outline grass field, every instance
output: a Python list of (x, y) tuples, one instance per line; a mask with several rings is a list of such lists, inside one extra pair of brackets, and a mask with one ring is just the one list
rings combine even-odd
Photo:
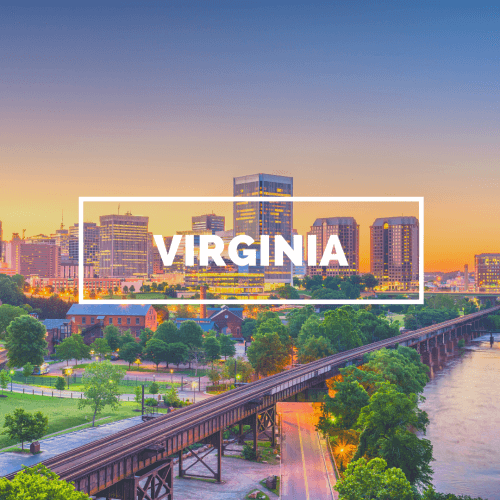
[[(88, 423), (92, 421), (92, 412), (90, 408), (78, 409), (78, 400), (75, 400), (63, 398), (49, 397), (15, 393), (8, 393), (8, 398), (0, 398), (0, 427), (3, 427), (5, 414), (12, 412), (16, 408), (21, 407), (30, 412), (41, 411), (49, 418), (49, 426), (46, 435), (66, 430), (73, 427)], [(101, 423), (107, 423), (139, 415), (132, 410), (138, 408), (137, 402), (131, 403), (123, 402), (115, 411), (108, 407), (95, 418), (111, 417)], [(5, 435), (0, 434), (0, 449), (12, 445), (17, 444)]]

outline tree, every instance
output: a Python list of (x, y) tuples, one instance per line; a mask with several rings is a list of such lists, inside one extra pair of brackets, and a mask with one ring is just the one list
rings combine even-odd
[(133, 293), (135, 292), (135, 286), (133, 285), (131, 285), (129, 289), (130, 292)]
[(159, 387), (157, 383), (155, 382), (153, 382), (153, 383), (149, 385), (148, 390), (149, 393), (153, 395), (154, 395), (158, 394), (159, 390)]
[(60, 391), (60, 397), (61, 395), (61, 391), (64, 390), (66, 385), (64, 377), (60, 376), (56, 379), (55, 389)]
[(129, 369), (132, 362), (136, 362), (134, 361), (140, 356), (142, 352), (142, 348), (140, 344), (134, 341), (133, 342), (129, 342), (123, 345), (120, 350), (120, 358), (124, 360), (129, 363)]
[(314, 312), (314, 308), (311, 304), (299, 309), (293, 309), (287, 316), (289, 334), (293, 339), (297, 339), (302, 327), (304, 323)]
[(136, 386), (134, 390), (134, 399), (140, 406), (142, 403), (142, 386)]
[(90, 497), (84, 493), (76, 491), (73, 484), (59, 479), (59, 477), (42, 464), (38, 464), (30, 468), (23, 465), (23, 471), (18, 472), (12, 480), (4, 478), (0, 478), (0, 498), (3, 500), (20, 500), (18, 499), (43, 500), (47, 499), (54, 500), (90, 500)]
[(285, 284), (285, 285), (278, 287), (276, 291), (278, 292), (279, 297), (290, 300), (294, 299), (295, 300), (300, 298), (300, 296), (298, 292), (294, 287), (289, 284)]
[(29, 314), (24, 308), (20, 307), (13, 306), (9, 304), (0, 305), (0, 339), (5, 338), (7, 332), (7, 328), (12, 321), (17, 317)]
[(193, 318), (195, 317), (195, 313), (191, 310), (189, 309), (188, 305), (181, 304), (177, 306), (176, 314), (176, 318)]
[(333, 398), (328, 395), (326, 395), (318, 427), (326, 433), (331, 425), (338, 429), (345, 430), (353, 429), (359, 417), (361, 409), (368, 405), (370, 399), (368, 394), (364, 388), (356, 381), (344, 381), (335, 381), (333, 388), (336, 392)]
[(253, 334), (257, 327), (258, 323), (256, 319), (250, 318), (245, 318), (242, 323), (241, 332), (243, 337), (247, 340), (251, 338)]
[(213, 385), (217, 384), (220, 381), (222, 377), (222, 373), (220, 369), (211, 367), (213, 368), (207, 373), (207, 375), (209, 379), (212, 384)]
[(233, 340), (232, 336), (228, 335), (221, 334), (219, 337), (220, 351), (220, 355), (224, 357), (226, 361), (227, 356), (232, 357), (236, 354), (235, 342)]
[(39, 411), (33, 414), (29, 413), (23, 408), (17, 408), (13, 410), (12, 414), (5, 415), (4, 428), (6, 428), (3, 434), (7, 434), (10, 438), (21, 442), (22, 446), (22, 450), (24, 450), (24, 442), (27, 441), (31, 442), (40, 439), (44, 434), (48, 427), (48, 418), (43, 413)]
[(127, 294), (129, 290), (127, 285), (126, 284), (123, 288), (123, 292), (126, 294)]
[(181, 341), (188, 346), (192, 346), (201, 347), (203, 344), (203, 331), (201, 327), (197, 323), (193, 321), (183, 321), (179, 329)]
[(316, 314), (311, 314), (304, 322), (301, 327), (297, 339), (297, 345), (300, 346), (309, 338), (312, 337), (320, 338), (319, 337), (323, 336), (323, 327), (322, 323), (319, 318)]
[(7, 342), (6, 340), (7, 355), (9, 359), (9, 365), (13, 367), (19, 367), (24, 366), (28, 361), (36, 365), (41, 365), (44, 361), (44, 357), (47, 353), (46, 328), (40, 321), (28, 315), (26, 316), (20, 316), (14, 319), (7, 328)]
[[(149, 340), (153, 338), (155, 332), (148, 328), (145, 328), (141, 330), (139, 337), (141, 346), (144, 347)], [(164, 339), (159, 339), (162, 340)]]
[(30, 364), (29, 362), (25, 364), (22, 369), (23, 376), (25, 377), (25, 381), (27, 384), (27, 378), (33, 373), (34, 367), (31, 363)]
[(19, 289), (16, 282), (11, 278), (4, 274), (0, 274), (0, 301), (4, 304), (9, 304), (15, 306), (21, 306), (24, 302), (24, 295)]
[(249, 361), (256, 372), (265, 376), (282, 371), (285, 367), (289, 358), (288, 353), (288, 349), (281, 343), (280, 338), (276, 332), (269, 332), (264, 334), (256, 334), (252, 343), (247, 350), (247, 356)]
[(378, 280), (372, 275), (374, 274), (364, 274), (362, 277), (364, 285), (367, 289), (372, 289), (378, 285)]
[(167, 368), (169, 363), (173, 363), (177, 365), (177, 366), (181, 363), (183, 363), (188, 360), (189, 356), (189, 348), (184, 344), (180, 342), (175, 342), (177, 343), (168, 344), (167, 355), (167, 359), (164, 360), (167, 362)]
[[(236, 360), (232, 359), (225, 361), (222, 374), (224, 379), (234, 379), (237, 374), (237, 380), (240, 382), (250, 382), (252, 376), (254, 372), (252, 365), (241, 357), (236, 358)], [(236, 364), (236, 374), (235, 373), (235, 362)]]
[(105, 338), (96, 338), (90, 347), (98, 357), (102, 360), (106, 357), (105, 356), (109, 355), (113, 352), (112, 351)]
[(361, 409), (357, 424), (361, 430), (360, 441), (354, 459), (365, 456), (369, 458), (379, 457), (384, 459), (389, 466), (401, 468), (408, 480), (415, 486), (429, 485), (432, 477), (432, 470), (429, 464), (432, 460), (432, 444), (427, 440), (418, 438), (409, 428), (425, 433), (428, 422), (427, 414), (418, 407), (420, 399), (414, 394), (407, 395), (401, 392), (392, 384), (388, 382), (383, 382), (372, 396), (368, 405)]
[(90, 351), (90, 347), (85, 344), (82, 334), (75, 333), (70, 336), (65, 338), (56, 348), (56, 353), (59, 359), (66, 360), (68, 365), (70, 359), (75, 359), (77, 364), (78, 360), (85, 359), (91, 359)]
[(132, 336), (131, 329), (127, 330), (121, 334), (120, 343), (121, 344), (120, 347), (125, 344), (131, 342), (137, 342), (136, 338), (133, 334)]
[(3, 396), (3, 392), (7, 387), (8, 385), (11, 380), (11, 377), (8, 371), (4, 370), (0, 370), (0, 387), (2, 390), (2, 394)]
[(220, 345), (219, 340), (215, 337), (208, 337), (204, 343), (204, 347), (206, 358), (212, 362), (212, 369), (214, 365), (214, 361), (220, 358)]
[(166, 393), (163, 397), (164, 403), (172, 407), (178, 407), (182, 406), (182, 404), (178, 395), (177, 391), (175, 387), (172, 387), (168, 389)]
[(143, 350), (143, 354), (146, 359), (152, 361), (156, 366), (157, 371), (160, 363), (168, 358), (168, 345), (164, 342), (155, 338), (151, 338), (153, 339), (149, 340)]
[(363, 458), (349, 464), (342, 480), (336, 483), (334, 489), (338, 491), (342, 500), (413, 500), (414, 497), (411, 485), (405, 476), (401, 469), (395, 468), (387, 469), (387, 463), (382, 458), (376, 458), (368, 462)]
[(180, 331), (174, 322), (169, 320), (164, 322), (158, 326), (157, 330), (153, 333), (153, 338), (159, 339), (168, 344), (180, 342), (183, 342)]
[(361, 346), (362, 344), (359, 328), (356, 322), (356, 313), (351, 306), (343, 306), (340, 308), (332, 310), (326, 312), (323, 324), (324, 330), (324, 335), (331, 343), (334, 348), (340, 352)]
[(271, 333), (277, 333), (283, 346), (287, 348), (291, 348), (291, 340), (288, 331), (286, 327), (281, 321), (278, 317), (271, 317), (260, 323), (256, 331), (256, 335), (260, 334)]
[(109, 348), (113, 351), (117, 351), (121, 346), (121, 333), (117, 326), (113, 325), (109, 325), (104, 328), (104, 338), (108, 344)]
[(83, 383), (83, 393), (84, 399), (79, 400), (79, 408), (83, 408), (86, 406), (90, 406), (93, 412), (93, 426), (95, 426), (95, 421), (96, 415), (102, 411), (104, 407), (108, 405), (115, 409), (120, 403), (120, 394), (118, 384), (124, 376), (123, 371), (117, 366), (113, 366), (110, 361), (104, 361), (100, 363), (93, 363), (88, 366), (84, 372), (82, 381)]
[(299, 363), (309, 363), (316, 360), (321, 359), (327, 356), (334, 354), (334, 351), (330, 343), (327, 339), (322, 336), (318, 337), (309, 337), (299, 348), (298, 355), (298, 359)]

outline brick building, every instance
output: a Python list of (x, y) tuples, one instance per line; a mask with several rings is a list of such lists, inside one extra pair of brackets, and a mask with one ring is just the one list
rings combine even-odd
[(47, 319), (42, 322), (47, 330), (46, 339), (48, 343), (48, 350), (49, 354), (55, 353), (55, 348), (66, 338), (77, 331), (76, 326), (71, 320), (67, 319)]
[(149, 328), (155, 332), (158, 324), (156, 310), (150, 305), (95, 305), (73, 304), (67, 314), (66, 318), (74, 322), (78, 331), (84, 334), (86, 344), (103, 335), (104, 328), (109, 325), (116, 325), (122, 333), (130, 329), (132, 335), (138, 337), (142, 329)]

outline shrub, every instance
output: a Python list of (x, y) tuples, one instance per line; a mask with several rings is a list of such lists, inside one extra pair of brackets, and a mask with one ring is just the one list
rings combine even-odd
[(158, 406), (158, 401), (154, 398), (149, 398), (145, 399), (145, 406)]
[(258, 453), (254, 450), (252, 446), (248, 444), (245, 444), (242, 451), (242, 454), (245, 460), (254, 461), (256, 461), (258, 457)]

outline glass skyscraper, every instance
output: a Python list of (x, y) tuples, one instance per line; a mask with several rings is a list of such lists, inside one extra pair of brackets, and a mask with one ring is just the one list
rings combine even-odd
[(99, 267), (100, 277), (131, 277), (148, 274), (148, 251), (150, 246), (148, 232), (148, 217), (134, 216), (129, 212), (124, 215), (108, 215), (100, 217), (100, 254)]
[[(233, 211), (234, 236), (243, 235), (251, 236), (255, 241), (255, 247), (259, 252), (261, 235), (270, 235), (270, 265), (263, 268), (258, 267), (255, 271), (260, 272), (264, 271), (265, 282), (284, 283), (291, 283), (291, 263), (285, 255), (283, 266), (275, 266), (274, 245), (274, 235), (282, 235), (287, 242), (291, 243), (293, 227), (293, 202), (251, 202), (243, 201), (241, 202), (234, 202)], [(293, 178), (289, 177), (259, 173), (259, 174), (233, 178), (233, 197), (293, 197)]]
[[(95, 222), (84, 222), (84, 264), (94, 265), (94, 275), (99, 276), (99, 235), (100, 229)], [(74, 225), (69, 227), (68, 250), (69, 258), (78, 261), (79, 255), (79, 224), (75, 223)], [(63, 253), (62, 245), (61, 247), (61, 253)]]

